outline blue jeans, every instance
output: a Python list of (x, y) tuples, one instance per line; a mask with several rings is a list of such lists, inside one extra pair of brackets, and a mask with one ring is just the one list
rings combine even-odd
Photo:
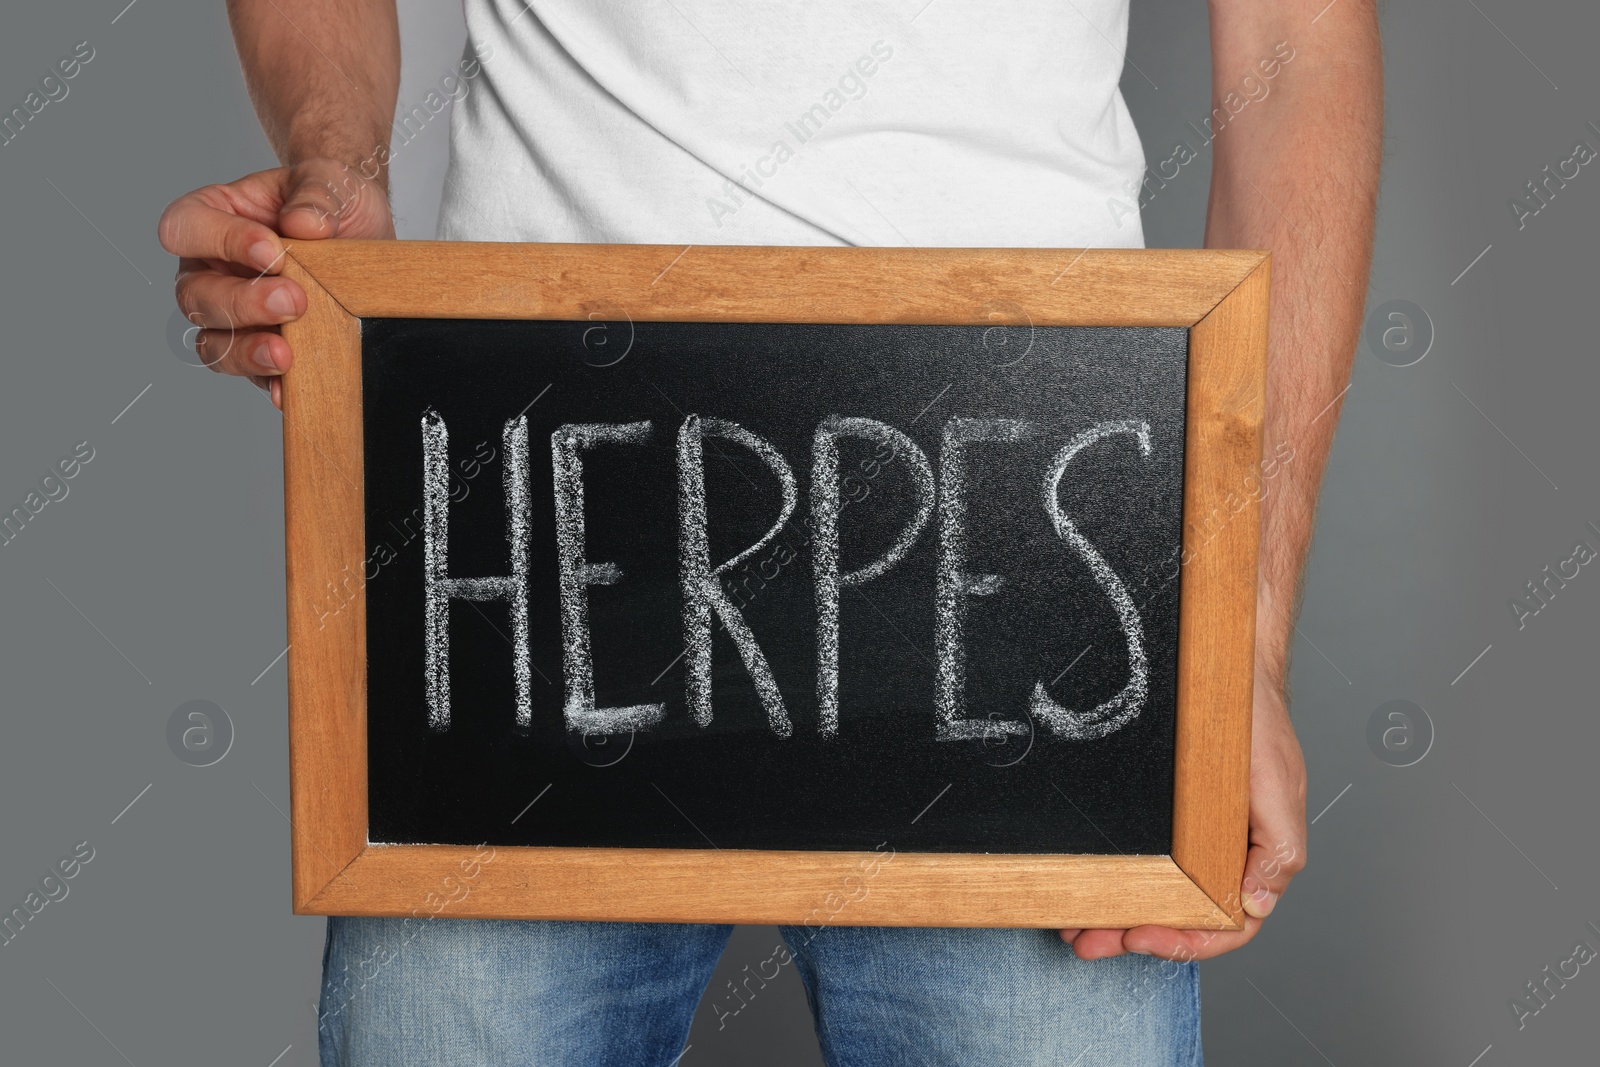
[[(329, 918), (319, 1025), (322, 1067), (670, 1067), (681, 1054), (698, 1003), (731, 931), (728, 925)], [(832, 1067), (896, 1067), (900, 1065), (1102, 1067), (1200, 1066), (1198, 966), (1133, 955), (1092, 962), (1078, 960), (1054, 931), (846, 927), (783, 927), (783, 944), (742, 978), (751, 993), (792, 965), (805, 987), (825, 1060)], [(719, 995), (717, 1014), (741, 1002)]]

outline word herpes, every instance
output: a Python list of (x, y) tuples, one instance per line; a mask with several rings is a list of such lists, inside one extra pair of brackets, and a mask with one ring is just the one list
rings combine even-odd
[[(816, 617), (818, 731), (827, 738), (839, 730), (840, 595), (842, 588), (866, 584), (895, 568), (932, 523), (937, 541), (935, 609), (936, 736), (942, 740), (982, 739), (1029, 733), (1027, 721), (963, 717), (966, 670), (965, 616), (968, 599), (997, 593), (1002, 577), (967, 571), (968, 449), (1022, 442), (1042, 431), (1025, 419), (951, 417), (942, 427), (937, 477), (927, 455), (905, 434), (880, 420), (829, 415), (814, 430), (809, 500)], [(676, 429), (679, 576), (686, 666), (686, 699), (691, 718), (702, 727), (712, 723), (712, 638), (714, 618), (732, 639), (774, 735), (789, 737), (794, 725), (760, 644), (723, 585), (723, 577), (772, 544), (799, 505), (798, 483), (788, 462), (771, 443), (732, 421), (690, 414)], [(525, 415), (506, 421), (503, 431), (503, 473), (511, 573), (484, 578), (450, 575), (448, 431), (444, 419), (431, 409), (422, 416), (424, 507), (424, 678), (429, 725), (437, 731), (450, 728), (450, 601), (507, 601), (511, 621), (517, 722), (527, 727), (532, 715), (529, 605), (531, 521), (529, 434)], [(596, 703), (587, 589), (624, 580), (617, 564), (587, 559), (583, 455), (593, 450), (639, 446), (658, 431), (651, 422), (562, 424), (551, 436), (566, 728), (585, 735), (647, 730), (665, 719), (665, 703), (602, 707)], [(1102, 440), (1128, 437), (1147, 458), (1152, 448), (1148, 422), (1102, 421), (1075, 435), (1054, 454), (1039, 483), (1040, 500), (1057, 536), (1079, 556), (1116, 612), (1128, 652), (1129, 678), (1118, 694), (1090, 709), (1066, 709), (1036, 681), (1030, 701), (1031, 718), (1064, 739), (1094, 740), (1121, 729), (1137, 717), (1148, 695), (1148, 665), (1140, 616), (1122, 580), (1058, 505), (1061, 478), (1080, 452)], [(841, 564), (839, 442), (852, 437), (888, 447), (909, 471), (915, 503), (896, 540), (877, 559), (848, 570)], [(780, 483), (782, 503), (768, 531), (750, 547), (717, 564), (710, 558), (703, 444), (709, 438), (747, 449), (760, 459)]]

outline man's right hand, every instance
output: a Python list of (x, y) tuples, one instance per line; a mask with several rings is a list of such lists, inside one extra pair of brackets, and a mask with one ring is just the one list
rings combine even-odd
[(353, 169), (330, 159), (312, 159), (296, 165), (257, 172), (230, 183), (202, 187), (171, 202), (162, 214), (157, 232), (163, 249), (179, 257), (175, 288), (178, 306), (188, 321), (201, 328), (195, 344), (202, 361), (213, 370), (250, 378), (282, 408), (281, 375), (291, 365), (292, 354), (278, 327), (306, 312), (307, 295), (293, 280), (278, 277), (284, 257), (283, 237), (303, 240), (333, 238), (394, 238), (393, 222), (385, 190), (378, 182), (365, 180)]

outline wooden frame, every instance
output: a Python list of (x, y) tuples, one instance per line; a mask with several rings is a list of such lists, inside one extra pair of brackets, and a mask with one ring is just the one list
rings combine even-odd
[[(1255, 251), (707, 247), (336, 241), (291, 243), (283, 271), (309, 294), (307, 314), (283, 328), (297, 355), (284, 386), (294, 911), (315, 914), (1022, 927), (1122, 927), (1150, 923), (1189, 928), (1240, 929), (1243, 919), (1238, 893), (1246, 854), (1258, 510), (1247, 484), (1261, 458), (1270, 257)], [(495, 846), (491, 860), (469, 846), (368, 843), (365, 598), (322, 629), (312, 605), (366, 549), (363, 530), (360, 318), (365, 317), (556, 319), (615, 318), (620, 307), (635, 321), (961, 324), (1022, 313), (1035, 325), (1187, 327), (1189, 352), (1173, 838), (1170, 856), (943, 854), (572, 848)]]

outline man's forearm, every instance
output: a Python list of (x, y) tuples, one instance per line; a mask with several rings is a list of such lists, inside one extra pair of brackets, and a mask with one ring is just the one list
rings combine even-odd
[(1216, 134), (1206, 237), (1207, 247), (1270, 249), (1273, 254), (1265, 438), (1266, 451), (1293, 450), (1265, 482), (1257, 620), (1258, 671), (1282, 688), (1301, 572), (1311, 537), (1316, 498), (1359, 337), (1368, 279), (1382, 142), (1382, 65), (1373, 0), (1228, 6), (1223, 15), (1213, 3), (1214, 106), (1224, 107), (1225, 95), (1238, 92), (1241, 79), (1288, 46), (1293, 55), (1270, 83), (1270, 94), (1239, 114)]
[(228, 0), (228, 12), (245, 77), (257, 115), (280, 161), (287, 165), (318, 157), (337, 159), (387, 189), (387, 150), (398, 91), (400, 50), (395, 0)]

